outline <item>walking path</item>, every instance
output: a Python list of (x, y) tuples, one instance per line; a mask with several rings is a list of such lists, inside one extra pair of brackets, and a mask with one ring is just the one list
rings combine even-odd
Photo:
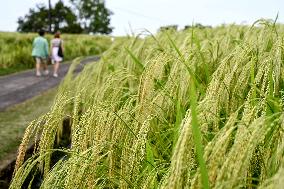
[[(40, 94), (42, 92), (54, 87), (59, 84), (66, 74), (68, 69), (71, 64), (61, 64), (59, 71), (59, 78), (54, 78), (51, 73), (52, 69), (52, 64), (49, 68), (50, 74), (47, 76), (35, 77), (35, 70), (30, 70), (10, 75), (0, 77), (0, 111), (4, 110), (8, 107), (22, 102), (28, 99)], [(99, 57), (94, 56), (88, 57), (82, 60), (78, 67), (76, 68), (75, 72), (78, 73), (83, 69), (84, 65), (95, 61), (99, 60)]]

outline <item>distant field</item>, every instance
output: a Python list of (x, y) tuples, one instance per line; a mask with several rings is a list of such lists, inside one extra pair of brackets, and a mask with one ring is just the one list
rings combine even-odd
[[(32, 46), (32, 42), (34, 38), (38, 34), (30, 34), (12, 33), (0, 32), (0, 75), (4, 75), (27, 69), (34, 67), (34, 62), (31, 56)], [(77, 35), (64, 34), (63, 33), (62, 38), (64, 40), (65, 54), (65, 59), (70, 60), (76, 57), (81, 56), (96, 55), (100, 54), (106, 50), (110, 46), (111, 42), (110, 37), (104, 36)], [(47, 35), (48, 40), (52, 39), (53, 35)]]

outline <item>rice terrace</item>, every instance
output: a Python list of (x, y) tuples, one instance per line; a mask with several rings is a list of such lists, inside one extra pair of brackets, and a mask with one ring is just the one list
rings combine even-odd
[[(179, 29), (174, 25), (163, 26), (154, 33), (146, 29), (136, 34), (132, 33), (124, 36), (98, 35), (87, 30), (91, 28), (79, 22), (80, 33), (73, 34), (61, 33), (64, 44), (64, 65), (68, 65), (68, 72), (52, 79), (58, 81), (57, 85), (48, 88), (21, 103), (9, 107), (0, 111), (0, 169), (5, 159), (14, 160), (0, 171), (0, 187), (14, 189), (26, 188), (37, 189), (61, 188), (68, 189), (114, 188), (161, 189), (210, 189), (248, 188), (271, 189), (284, 188), (284, 25), (278, 22), (280, 13), (275, 19), (259, 19), (250, 24), (225, 24), (214, 26), (206, 26), (198, 23)], [(51, 75), (42, 76), (35, 75), (35, 61), (31, 55), (33, 40), (38, 34), (22, 32), (0, 32), (0, 81), (3, 92), (9, 83), (7, 78), (24, 73), (30, 74), (30, 83), (41, 80), (46, 83), (51, 82)], [(52, 34), (47, 32), (46, 38), (52, 43)], [(46, 69), (52, 70), (52, 65)]]

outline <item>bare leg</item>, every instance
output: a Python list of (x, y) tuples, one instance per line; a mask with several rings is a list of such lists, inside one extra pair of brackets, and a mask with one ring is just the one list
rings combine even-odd
[(54, 74), (52, 74), (56, 77), (58, 75), (59, 63), (60, 62), (55, 62), (54, 67)]
[(47, 61), (45, 60), (43, 60), (42, 65), (44, 71), (44, 75), (48, 75), (49, 71), (48, 72)]
[(47, 65), (45, 61), (42, 66), (43, 66), (43, 70), (47, 70)]
[(36, 76), (40, 76), (41, 75), (40, 70), (40, 63), (41, 65), (40, 60), (39, 58), (36, 58)]

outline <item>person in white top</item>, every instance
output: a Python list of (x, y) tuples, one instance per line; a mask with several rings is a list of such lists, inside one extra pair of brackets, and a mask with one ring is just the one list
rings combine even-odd
[(60, 32), (56, 32), (54, 36), (54, 39), (52, 39), (50, 45), (51, 43), (51, 50), (50, 48), (52, 64), (54, 64), (54, 70), (53, 75), (54, 77), (58, 77), (59, 64), (63, 61), (63, 51), (64, 53), (63, 46), (63, 42), (60, 37)]

